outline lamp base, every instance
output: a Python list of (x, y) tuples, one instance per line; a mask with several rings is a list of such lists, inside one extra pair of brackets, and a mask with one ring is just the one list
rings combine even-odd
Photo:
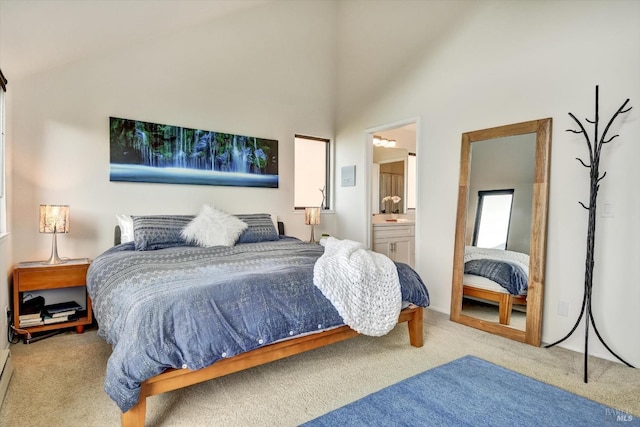
[(63, 264), (67, 262), (67, 260), (63, 259), (62, 259), (58, 256), (57, 249), (57, 240), (56, 233), (53, 233), (52, 244), (52, 249), (51, 254), (48, 260), (47, 261), (43, 261), (42, 264), (47, 265), (52, 265)]
[(315, 225), (311, 224), (311, 233), (309, 243), (318, 243), (315, 241), (314, 232), (314, 226)]

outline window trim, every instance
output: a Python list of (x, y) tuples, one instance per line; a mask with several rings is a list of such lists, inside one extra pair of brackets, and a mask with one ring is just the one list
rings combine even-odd
[(5, 92), (7, 91), (6, 86), (8, 82), (1, 70), (0, 68), (0, 88)]
[[(331, 210), (331, 162), (330, 153), (331, 155), (331, 140), (327, 138), (317, 137), (299, 134), (294, 134), (294, 162), (295, 160), (295, 139), (300, 138), (315, 141), (324, 142), (325, 144), (325, 181), (325, 201), (323, 211), (327, 211)], [(294, 211), (304, 210), (306, 206), (296, 206), (294, 201)], [(295, 177), (294, 175), (294, 189), (295, 187)]]
[(5, 138), (6, 128), (6, 90), (8, 81), (0, 69), (0, 239), (4, 238), (7, 234), (7, 215), (6, 166), (6, 142)]
[[(0, 100), (0, 198), (5, 197), (5, 188), (6, 176), (5, 172), (6, 168), (5, 160), (6, 154), (5, 144), (6, 108), (6, 85), (8, 83), (0, 68), (0, 91), (2, 91), (2, 97)], [(4, 217), (4, 214), (0, 218)]]

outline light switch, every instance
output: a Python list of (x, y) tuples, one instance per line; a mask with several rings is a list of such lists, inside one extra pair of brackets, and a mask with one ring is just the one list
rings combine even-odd
[(349, 166), (343, 166), (341, 169), (341, 186), (344, 187), (355, 186), (355, 165), (351, 165)]
[(613, 201), (604, 201), (602, 204), (601, 217), (604, 218), (613, 218), (615, 215), (615, 205)]

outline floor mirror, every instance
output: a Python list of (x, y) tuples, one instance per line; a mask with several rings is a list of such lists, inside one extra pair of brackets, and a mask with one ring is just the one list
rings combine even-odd
[(454, 252), (451, 311), (450, 320), (538, 347), (541, 342), (549, 182), (552, 118), (546, 118), (469, 132), (462, 134), (459, 189)]

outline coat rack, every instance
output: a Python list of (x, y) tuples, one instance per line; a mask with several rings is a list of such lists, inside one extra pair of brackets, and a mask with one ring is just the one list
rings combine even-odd
[(587, 238), (587, 247), (585, 267), (584, 295), (580, 315), (570, 332), (563, 338), (544, 347), (549, 348), (558, 344), (569, 338), (577, 328), (583, 316), (586, 316), (585, 321), (584, 379), (584, 383), (588, 383), (588, 350), (589, 324), (593, 325), (593, 330), (600, 341), (610, 353), (627, 366), (634, 367), (614, 352), (604, 341), (597, 329), (592, 310), (592, 294), (596, 214), (596, 201), (600, 182), (606, 175), (606, 171), (600, 176), (599, 165), (601, 150), (603, 145), (609, 143), (620, 135), (615, 135), (607, 139), (607, 134), (612, 124), (619, 115), (629, 112), (633, 107), (627, 107), (629, 98), (622, 104), (611, 118), (601, 136), (598, 135), (599, 121), (599, 89), (596, 85), (595, 100), (595, 120), (584, 119), (594, 126), (594, 137), (592, 142), (582, 123), (570, 112), (569, 116), (578, 124), (580, 130), (567, 129), (568, 132), (584, 135), (589, 151), (589, 165), (579, 158), (575, 158), (584, 166), (590, 169), (590, 197), (588, 206), (579, 201), (582, 207), (589, 211), (589, 216)]

